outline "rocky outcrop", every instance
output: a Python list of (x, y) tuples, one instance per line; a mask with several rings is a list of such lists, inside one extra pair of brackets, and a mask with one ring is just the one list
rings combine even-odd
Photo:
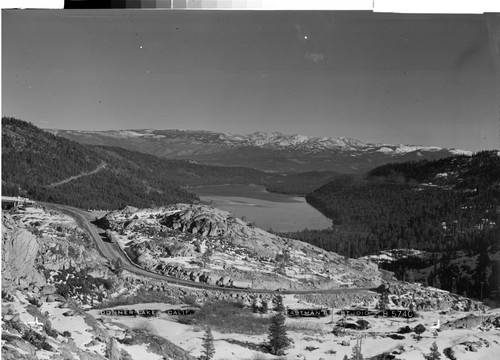
[[(127, 330), (112, 330), (79, 307), (82, 302), (91, 304), (95, 301), (101, 301), (114, 291), (113, 286), (120, 289), (120, 279), (115, 277), (108, 279), (109, 271), (106, 266), (106, 259), (101, 258), (83, 231), (79, 230), (72, 219), (60, 214), (53, 214), (40, 207), (30, 207), (22, 211), (3, 214), (2, 241), (2, 355), (4, 359), (36, 359), (40, 358), (96, 360), (113, 359), (119, 360), (131, 359), (130, 355), (121, 350), (114, 337), (122, 337)], [(156, 338), (153, 342), (148, 334), (144, 334), (143, 338), (146, 348), (151, 342), (151, 347), (157, 346), (157, 353), (166, 358), (192, 359), (183, 349), (167, 343), (161, 344)], [(90, 337), (87, 343), (82, 345), (76, 342), (72, 336), (80, 331), (85, 331)], [(70, 317), (68, 322), (48, 321), (59, 317)], [(85, 324), (71, 328), (71, 323), (81, 324), (82, 316)], [(55, 307), (47, 302), (60, 301), (60, 305)], [(31, 321), (41, 321), (43, 326), (33, 325)], [(46, 279), (34, 269), (42, 269)], [(64, 292), (68, 300), (61, 297), (58, 293)], [(77, 322), (72, 320), (77, 318), (81, 319)]]
[(472, 329), (482, 325), (490, 324), (495, 327), (500, 327), (500, 316), (496, 315), (485, 315), (479, 316), (471, 314), (462, 318), (447, 322), (443, 324), (443, 328), (448, 329)]
[(109, 213), (98, 221), (115, 243), (119, 244), (134, 262), (141, 267), (154, 272), (196, 282), (229, 286), (234, 281), (252, 282), (257, 288), (274, 289), (282, 288), (299, 290), (306, 288), (325, 289), (338, 287), (340, 283), (356, 287), (370, 287), (380, 285), (381, 275), (376, 264), (366, 260), (350, 259), (297, 240), (280, 237), (253, 226), (233, 216), (229, 212), (203, 205), (185, 204), (177, 204), (169, 206), (145, 209), (127, 208)]
[(442, 290), (432, 287), (425, 287), (418, 283), (407, 283), (389, 282), (387, 289), (391, 303), (397, 307), (409, 308), (412, 304), (416, 311), (438, 310), (451, 311), (475, 311), (485, 307), (480, 303), (464, 297)]
[[(110, 270), (106, 259), (100, 256), (93, 241), (84, 230), (80, 229), (74, 219), (67, 215), (52, 211), (40, 206), (30, 206), (18, 211), (12, 211), (3, 214), (2, 243), (2, 290), (10, 291), (15, 288), (24, 289), (37, 294), (37, 301), (42, 303), (62, 300), (60, 294), (73, 297), (75, 301), (93, 303), (107, 297), (112, 291), (112, 282), (106, 279), (116, 276)], [(86, 286), (82, 286), (84, 281)]]
[(15, 347), (14, 343), (13, 345), (9, 346), (2, 347), (1, 354), (1, 358), (4, 360), (38, 360), (39, 358), (35, 355), (29, 353), (25, 353), (21, 354), (17, 349), (22, 349), (19, 347)]
[(129, 253), (133, 256), (131, 256), (137, 263), (146, 268), (155, 266), (159, 257), (191, 257), (199, 254), (196, 250), (194, 244), (173, 241), (153, 239), (151, 240), (130, 246)]
[(15, 286), (19, 286), (27, 288), (29, 284), (35, 284), (40, 287), (45, 283), (45, 279), (35, 270), (34, 266), (39, 247), (37, 240), (34, 235), (24, 229), (16, 228), (14, 221), (9, 215), (4, 214), (2, 220), (3, 225), (2, 230), (2, 288), (9, 288)]
[[(403, 308), (407, 309), (412, 308), (415, 312), (443, 310), (439, 313), (443, 315), (460, 311), (477, 311), (486, 308), (481, 303), (438, 289), (431, 287), (424, 287), (419, 284), (400, 283), (393, 282), (383, 288), (388, 289), (389, 297), (389, 306), (398, 309)], [(324, 306), (342, 307), (347, 306), (354, 306), (373, 307), (379, 301), (380, 293), (369, 291), (352, 293), (301, 295), (297, 296), (306, 301)], [(456, 327), (470, 328), (482, 324), (488, 323), (495, 327), (495, 316), (479, 317), (471, 315), (444, 326), (442, 327), (458, 328)]]
[(107, 357), (111, 360), (120, 360), (121, 358), (119, 349), (117, 343), (115, 339), (111, 337), (109, 340), (107, 352)]
[(160, 222), (163, 225), (175, 230), (177, 229), (183, 232), (189, 232), (193, 234), (199, 234), (202, 236), (222, 236), (228, 233), (228, 224), (227, 219), (219, 213), (208, 214), (200, 211), (200, 207), (190, 207), (174, 213), (163, 218)]

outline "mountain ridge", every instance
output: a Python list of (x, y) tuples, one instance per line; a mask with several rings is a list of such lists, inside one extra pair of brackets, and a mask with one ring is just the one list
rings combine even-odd
[(310, 149), (318, 151), (324, 149), (337, 149), (358, 150), (364, 148), (380, 148), (382, 152), (386, 152), (388, 148), (398, 153), (411, 152), (421, 150), (436, 151), (447, 149), (456, 154), (472, 155), (472, 151), (434, 146), (411, 144), (365, 143), (355, 138), (342, 136), (334, 137), (323, 137), (304, 135), (297, 133), (291, 134), (287, 134), (280, 132), (269, 132), (257, 131), (247, 134), (240, 134), (228, 132), (219, 132), (207, 130), (194, 130), (172, 129), (159, 130), (153, 129), (138, 129), (106, 130), (102, 131), (82, 130), (44, 129), (56, 135), (63, 136), (66, 134), (104, 134), (120, 138), (139, 137), (160, 139), (168, 137), (168, 135), (179, 135), (179, 133), (189, 135), (208, 135), (213, 139), (217, 138), (222, 141), (224, 141), (229, 145), (270, 147), (279, 148), (283, 148), (297, 146), (304, 144), (309, 145), (309, 144), (316, 145), (316, 148)]
[(84, 144), (115, 146), (146, 153), (170, 159), (187, 159), (207, 165), (249, 167), (268, 172), (297, 172), (325, 170), (348, 173), (362, 173), (385, 163), (424, 159), (432, 160), (454, 155), (472, 155), (471, 151), (419, 145), (364, 143), (356, 139), (347, 137), (319, 137), (296, 134), (289, 135), (278, 132), (268, 133), (260, 131), (245, 135), (201, 130), (168, 130), (136, 129), (96, 131), (45, 129), (52, 133)]

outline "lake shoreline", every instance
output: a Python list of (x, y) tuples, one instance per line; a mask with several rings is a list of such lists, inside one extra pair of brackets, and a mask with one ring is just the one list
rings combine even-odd
[(307, 194), (299, 193), (294, 193), (275, 191), (266, 187), (265, 185), (257, 184), (251, 184), (244, 183), (246, 184), (240, 184), (229, 183), (225, 184), (218, 184), (208, 185), (186, 186), (182, 186), (181, 188), (188, 191), (189, 193), (189, 189), (205, 188), (212, 187), (236, 186), (259, 186), (264, 187), (267, 192), (270, 193), (275, 194), (286, 195), (296, 197), (300, 197), (305, 198)]
[(281, 232), (296, 231), (307, 229), (313, 229), (318, 230), (330, 228), (332, 224), (330, 219), (326, 217), (320, 212), (307, 203), (304, 196), (297, 196), (286, 194), (281, 194), (270, 192), (262, 185), (243, 185), (230, 184), (224, 185), (200, 186), (191, 188), (191, 192), (199, 196), (202, 203), (230, 212), (236, 217), (243, 218), (250, 223), (265, 230), (270, 229)]

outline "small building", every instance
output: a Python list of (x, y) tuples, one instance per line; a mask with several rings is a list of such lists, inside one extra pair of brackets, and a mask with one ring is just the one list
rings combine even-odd
[(30, 199), (17, 196), (18, 197), (2, 196), (2, 210), (6, 210), (19, 207), (21, 205), (33, 204), (35, 202), (31, 200)]

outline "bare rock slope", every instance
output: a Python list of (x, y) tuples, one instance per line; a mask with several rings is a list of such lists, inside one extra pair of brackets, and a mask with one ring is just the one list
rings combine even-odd
[(9, 288), (16, 285), (27, 285), (31, 283), (36, 283), (42, 286), (45, 282), (43, 278), (34, 268), (35, 261), (39, 247), (38, 243), (35, 236), (27, 230), (16, 227), (14, 219), (9, 215), (4, 213), (2, 217), (2, 288)]
[(138, 265), (152, 271), (198, 282), (228, 286), (263, 288), (272, 289), (281, 288), (290, 289), (333, 288), (342, 286), (378, 286), (382, 278), (376, 264), (363, 260), (349, 259), (300, 241), (279, 237), (248, 224), (227, 212), (203, 205), (178, 204), (154, 209), (138, 209), (130, 207), (109, 213), (98, 221), (99, 226), (107, 230), (110, 237), (120, 245)]
[(117, 293), (123, 283), (108, 269), (107, 260), (100, 257), (91, 240), (71, 217), (37, 206), (22, 208), (2, 213), (2, 295), (1, 308), (2, 344), (1, 359), (76, 359), (87, 360), (156, 358), (191, 360), (195, 359), (181, 348), (168, 340), (139, 329), (117, 326), (109, 322), (100, 321), (84, 311), (82, 304), (95, 304)]

